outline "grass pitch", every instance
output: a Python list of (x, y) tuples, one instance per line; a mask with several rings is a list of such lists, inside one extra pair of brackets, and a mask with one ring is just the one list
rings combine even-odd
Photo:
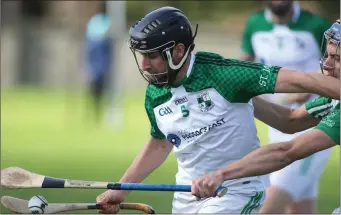
[[(144, 98), (142, 93), (130, 94), (122, 103), (124, 114), (123, 123), (119, 126), (113, 127), (103, 124), (97, 124), (91, 118), (82, 94), (70, 94), (60, 91), (52, 91), (23, 88), (21, 89), (3, 91), (1, 101), (1, 168), (12, 166), (18, 166), (37, 173), (49, 176), (73, 179), (104, 181), (117, 181), (132, 161), (149, 137), (149, 125), (143, 104)], [(339, 155), (339, 147), (335, 147), (320, 182), (318, 205), (318, 213), (331, 213), (333, 209), (339, 206), (340, 198), (339, 192), (340, 188), (339, 178), (340, 174)], [(29, 199), (34, 195), (43, 195), (50, 203), (95, 202), (96, 196), (105, 190), (61, 189), (23, 189), (19, 190), (1, 189), (1, 195), (9, 195), (20, 198)], [(141, 202), (152, 205), (157, 213), (171, 213), (172, 192), (157, 192), (135, 191), (128, 196), (127, 202)], [(177, 169), (175, 157), (172, 153), (165, 163), (143, 182), (150, 183), (175, 183), (175, 174)], [(266, 125), (257, 122), (259, 135), (263, 144), (266, 142)], [(1, 214), (10, 213), (1, 204)], [(97, 213), (93, 211), (80, 211), (77, 213)], [(131, 211), (122, 211), (122, 213), (131, 213)]]

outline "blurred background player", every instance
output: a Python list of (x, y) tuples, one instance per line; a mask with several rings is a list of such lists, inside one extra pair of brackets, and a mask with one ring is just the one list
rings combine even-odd
[[(257, 61), (267, 64), (280, 66), (304, 72), (316, 72), (320, 70), (319, 61), (321, 53), (319, 44), (322, 40), (324, 31), (328, 29), (332, 23), (320, 16), (303, 9), (299, 5), (297, 1), (282, 0), (277, 1), (268, 1), (265, 9), (257, 12), (249, 17), (244, 30), (242, 44), (242, 60)], [(259, 213), (315, 213), (315, 202), (318, 192), (318, 182), (332, 149), (328, 149), (317, 153), (309, 157), (295, 162), (286, 168), (270, 174), (271, 185), (267, 190), (267, 197), (263, 207)], [(316, 97), (316, 95), (306, 94), (271, 94), (262, 96), (272, 102), (292, 108), (298, 108), (305, 102)], [(285, 134), (269, 126), (268, 131), (269, 143), (286, 141), (290, 140), (306, 131), (293, 134)]]
[(87, 26), (86, 33), (86, 61), (89, 77), (88, 81), (89, 85), (90, 103), (94, 112), (96, 121), (99, 122), (102, 118), (103, 110), (103, 106), (105, 102), (104, 98), (106, 90), (110, 87), (110, 73), (112, 68), (113, 54), (113, 39), (109, 35), (110, 24), (111, 25), (109, 16), (106, 11), (106, 2), (104, 1), (101, 6), (100, 11), (89, 19)]

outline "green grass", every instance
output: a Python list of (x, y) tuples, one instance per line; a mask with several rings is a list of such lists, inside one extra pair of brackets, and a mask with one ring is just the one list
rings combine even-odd
[[(119, 179), (149, 137), (149, 124), (143, 108), (143, 94), (130, 94), (123, 102), (125, 117), (123, 124), (118, 127), (111, 127), (104, 124), (98, 125), (88, 118), (84, 100), (80, 94), (69, 94), (59, 91), (46, 91), (23, 88), (19, 90), (8, 90), (2, 92), (1, 105), (1, 168), (12, 166), (18, 166), (45, 175), (64, 178), (103, 181), (115, 181)], [(339, 183), (339, 147), (335, 147), (321, 180), (318, 203), (319, 213), (329, 213), (338, 206), (340, 201), (339, 192), (340, 188)], [(9, 195), (20, 198), (28, 199), (35, 195), (42, 195), (50, 202), (56, 203), (61, 202), (94, 202), (97, 195), (103, 192), (103, 190), (61, 189), (23, 189), (19, 190), (1, 189), (1, 195)], [(131, 193), (126, 201), (133, 202), (142, 202), (152, 205), (158, 213), (171, 213), (172, 192), (150, 192), (140, 191)], [(176, 163), (175, 157), (172, 153), (165, 163), (143, 182), (158, 183), (175, 183)], [(257, 121), (261, 141), (266, 143), (266, 127)], [(1, 205), (1, 214), (10, 212)], [(81, 213), (95, 213), (95, 211), (81, 211)]]

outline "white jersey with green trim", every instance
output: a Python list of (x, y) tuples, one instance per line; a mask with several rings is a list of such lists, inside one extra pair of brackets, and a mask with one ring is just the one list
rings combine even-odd
[[(178, 86), (170, 87), (157, 87), (150, 84), (147, 89), (145, 105), (151, 124), (151, 134), (154, 138), (167, 139), (175, 146), (174, 150), (178, 163), (178, 172), (176, 176), (176, 184), (191, 184), (192, 180), (210, 172), (215, 171), (236, 160), (240, 159), (260, 146), (254, 119), (254, 112), (251, 98), (260, 94), (273, 93), (279, 67), (270, 66), (258, 63), (246, 62), (224, 58), (214, 53), (199, 52), (192, 56), (190, 66), (187, 73), (187, 77)], [(263, 190), (268, 184), (268, 177), (258, 176), (227, 181), (223, 184), (229, 186), (231, 192), (240, 190), (240, 185), (245, 190)]]
[[(269, 9), (262, 10), (250, 16), (247, 22), (242, 41), (242, 50), (249, 55), (255, 57), (256, 61), (267, 64), (274, 65), (302, 72), (319, 72), (320, 68), (319, 61), (321, 56), (320, 45), (322, 41), (324, 31), (328, 29), (332, 23), (320, 16), (312, 13), (303, 9), (295, 2), (293, 6), (294, 7), (292, 20), (285, 24), (275, 24), (272, 19), (272, 14)], [(287, 98), (290, 94), (283, 93), (279, 94), (269, 94), (262, 96), (266, 99), (272, 102), (292, 108), (297, 108), (304, 104), (296, 101), (295, 103), (287, 102)], [(269, 126), (268, 135), (271, 142), (277, 142), (278, 139), (287, 140), (294, 136), (289, 134), (284, 134), (276, 129)], [(316, 98), (318, 96), (313, 94), (310, 99)]]
[[(296, 1), (293, 6), (294, 10), (292, 20), (285, 24), (277, 24), (272, 21), (272, 14), (269, 9), (262, 10), (249, 17), (247, 22), (243, 37), (242, 46), (242, 50), (252, 56), (255, 56), (256, 60), (262, 63), (278, 66), (299, 71), (300, 72), (319, 72), (320, 68), (319, 61), (321, 56), (320, 45), (322, 41), (324, 31), (328, 29), (331, 25), (331, 22), (318, 15), (305, 10), (300, 7)], [(274, 94), (272, 95), (267, 95), (266, 98), (273, 102), (287, 106), (296, 107), (303, 105), (301, 104), (288, 104), (283, 102), (283, 98), (289, 94)]]

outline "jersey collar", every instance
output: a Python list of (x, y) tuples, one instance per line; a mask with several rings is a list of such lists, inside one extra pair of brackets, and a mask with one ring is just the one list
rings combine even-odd
[[(297, 3), (299, 2), (294, 1), (293, 3), (294, 13), (292, 18), (292, 22), (296, 23), (298, 20), (300, 16), (301, 8), (299, 4)], [(265, 9), (265, 19), (269, 22), (273, 22), (273, 19), (272, 14), (270, 10), (270, 9), (266, 8), (268, 9)]]
[(192, 68), (195, 61), (195, 54), (191, 54), (190, 64), (186, 73), (186, 76), (189, 77), (192, 71)]

